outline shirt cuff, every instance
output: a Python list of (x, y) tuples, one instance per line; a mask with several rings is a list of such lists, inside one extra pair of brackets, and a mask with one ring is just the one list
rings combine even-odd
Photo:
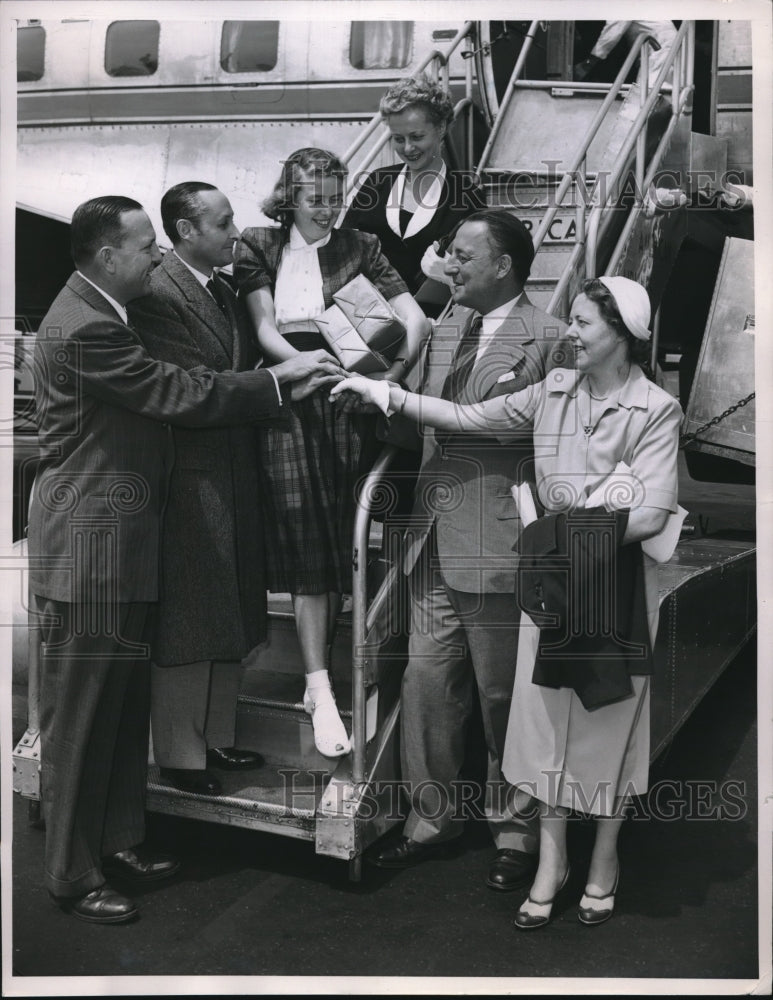
[(279, 406), (282, 407), (283, 401), (281, 391), (279, 385), (278, 380), (275, 374), (270, 368), (264, 369), (270, 374), (273, 380), (277, 394)]

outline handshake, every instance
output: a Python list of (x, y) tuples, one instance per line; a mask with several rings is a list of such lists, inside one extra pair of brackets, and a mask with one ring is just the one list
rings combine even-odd
[(269, 369), (275, 376), (279, 385), (290, 382), (290, 393), (292, 401), (298, 401), (307, 397), (319, 389), (331, 387), (345, 378), (348, 374), (331, 355), (322, 349), (312, 351), (302, 352), (273, 366)]

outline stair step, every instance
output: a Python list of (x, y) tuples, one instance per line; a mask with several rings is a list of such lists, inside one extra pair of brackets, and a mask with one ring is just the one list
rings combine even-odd
[[(318, 752), (315, 745), (311, 718), (303, 709), (302, 699), (305, 686), (302, 669), (293, 676), (286, 672), (266, 669), (248, 668), (245, 673), (237, 705), (236, 730), (236, 743), (239, 747), (259, 752), (270, 764), (317, 771), (327, 771), (335, 768), (338, 760), (325, 757)], [(351, 734), (351, 682), (350, 678), (336, 678), (335, 687), (339, 712), (347, 731)]]
[[(554, 96), (547, 90), (519, 89), (501, 125), (487, 166), (512, 173), (538, 171), (544, 174), (557, 174), (567, 170), (603, 99), (604, 95), (578, 91), (569, 96)], [(594, 173), (608, 165), (610, 155), (615, 156), (624, 138), (624, 130), (630, 125), (623, 107), (626, 103), (631, 107), (631, 102), (627, 99), (613, 103), (590, 146), (587, 158), (587, 170)], [(622, 114), (626, 119), (618, 126), (618, 120)]]
[(161, 777), (158, 766), (151, 763), (148, 773), (147, 806), (151, 811), (267, 831), (313, 840), (315, 835), (315, 815), (330, 775), (330, 769), (304, 769), (266, 764), (261, 767), (243, 771), (217, 771), (224, 793), (218, 796), (197, 795), (177, 789)]

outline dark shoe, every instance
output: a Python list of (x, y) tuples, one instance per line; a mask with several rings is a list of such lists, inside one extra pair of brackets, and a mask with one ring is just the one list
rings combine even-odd
[(368, 855), (368, 861), (378, 867), (386, 869), (404, 869), (415, 865), (443, 853), (448, 848), (448, 842), (434, 843), (419, 843), (406, 836), (401, 836), (398, 840)]
[(613, 914), (616, 893), (619, 880), (619, 865), (618, 867), (613, 887), (610, 893), (600, 897), (584, 893), (579, 904), (578, 917), (579, 921), (588, 926), (596, 926), (609, 920)]
[(506, 892), (512, 891), (532, 883), (538, 864), (538, 856), (515, 849), (501, 849), (497, 853), (490, 866), (486, 883), (489, 888), (499, 891)]
[(114, 924), (127, 922), (138, 917), (138, 910), (133, 902), (105, 884), (82, 897), (75, 898), (51, 896), (54, 902), (65, 912), (86, 921), (97, 923)]
[(171, 877), (180, 869), (180, 861), (174, 858), (163, 854), (154, 855), (140, 849), (132, 849), (119, 852), (103, 859), (102, 868), (106, 878), (120, 878), (134, 882), (144, 883), (158, 881)]
[(208, 770), (168, 768), (160, 767), (161, 777), (179, 789), (191, 793), (212, 796), (221, 795), (223, 791), (219, 779)]
[(229, 748), (212, 748), (207, 750), (207, 763), (211, 766), (229, 770), (248, 769), (262, 767), (264, 760), (260, 754), (246, 750), (242, 750), (233, 747)]
[[(522, 930), (539, 928), (548, 924), (552, 915), (553, 906), (557, 898), (566, 887), (569, 879), (570, 869), (568, 866), (561, 883), (551, 899), (541, 902), (533, 899), (530, 893), (517, 912), (514, 923), (517, 928)], [(531, 910), (523, 909), (531, 903)]]

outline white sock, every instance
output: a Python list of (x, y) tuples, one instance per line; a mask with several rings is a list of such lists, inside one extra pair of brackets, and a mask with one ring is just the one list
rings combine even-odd
[(330, 689), (331, 685), (329, 673), (327, 669), (322, 669), (306, 674), (306, 691), (318, 691), (321, 689)]

